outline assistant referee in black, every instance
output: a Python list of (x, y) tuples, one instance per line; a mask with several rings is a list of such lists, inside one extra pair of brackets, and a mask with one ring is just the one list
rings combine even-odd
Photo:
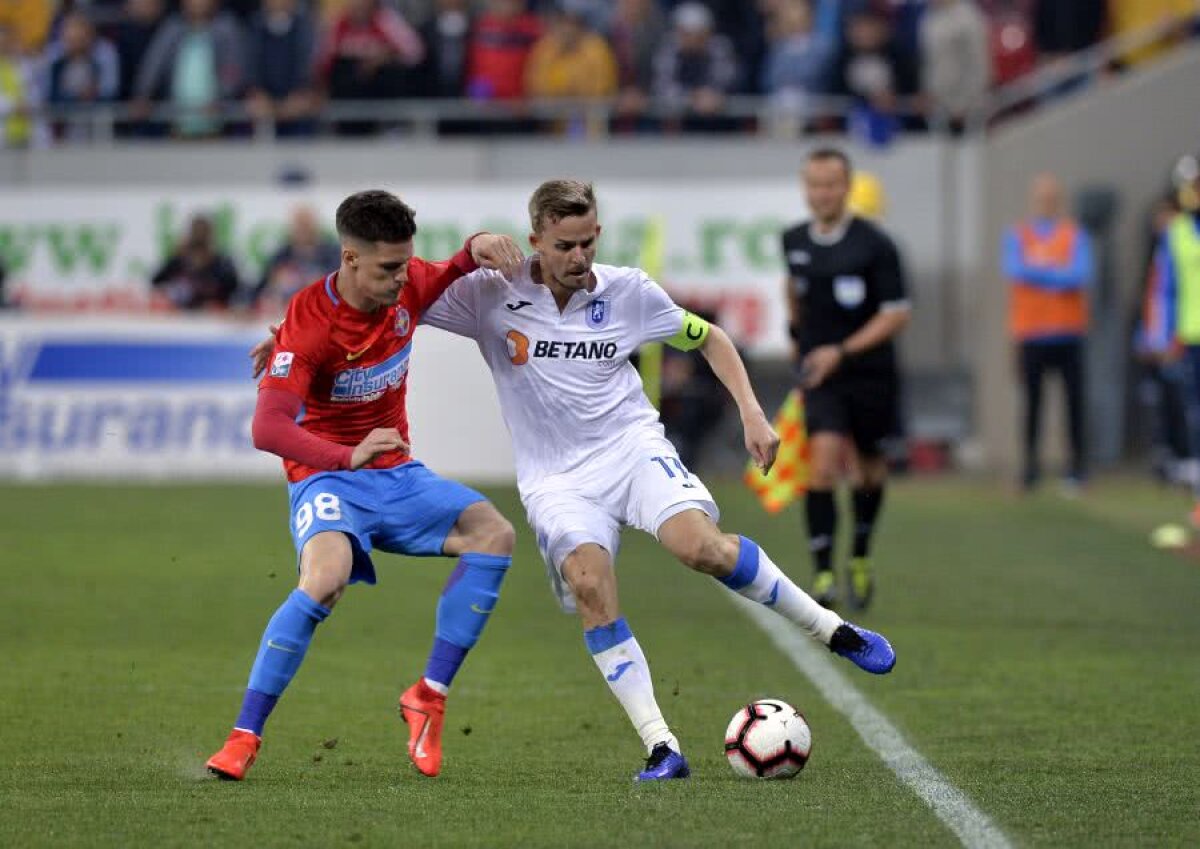
[(882, 441), (898, 429), (900, 382), (894, 339), (909, 321), (911, 308), (899, 255), (894, 243), (878, 226), (848, 210), (853, 168), (847, 156), (836, 148), (820, 148), (807, 155), (802, 176), (812, 219), (785, 230), (781, 239), (788, 275), (786, 284), (790, 331), (799, 367), (811, 456), (806, 508), (810, 546), (816, 571), (812, 595), (827, 607), (838, 603), (838, 585), (832, 570), (838, 514), (834, 490), (844, 470), (851, 470), (854, 536), (846, 588), (849, 605), (860, 610), (869, 603), (875, 586), (870, 561), (871, 536), (882, 506), (887, 470)]

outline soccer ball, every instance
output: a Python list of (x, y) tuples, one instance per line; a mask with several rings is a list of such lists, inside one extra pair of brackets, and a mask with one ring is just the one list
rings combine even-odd
[(725, 737), (725, 752), (731, 766), (738, 775), (749, 778), (784, 779), (794, 777), (806, 765), (811, 749), (811, 730), (804, 717), (794, 708), (785, 702), (775, 699), (761, 699), (746, 705), (735, 714), (728, 726)]

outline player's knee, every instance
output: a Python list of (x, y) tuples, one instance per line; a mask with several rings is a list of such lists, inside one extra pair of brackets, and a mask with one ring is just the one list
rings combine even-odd
[(582, 556), (577, 548), (565, 561), (562, 568), (563, 576), (581, 608), (589, 609), (602, 604), (610, 581), (611, 566), (597, 562), (593, 559)]
[(860, 460), (859, 485), (867, 487), (879, 487), (886, 481), (888, 470), (886, 458), (880, 453), (863, 454)]
[(493, 509), (481, 522), (477, 529), (473, 529), (472, 536), (474, 540), (473, 550), (483, 553), (502, 555), (511, 555), (514, 549), (516, 536), (514, 527), (503, 516)]
[(815, 466), (810, 469), (808, 487), (814, 490), (827, 490), (832, 489), (838, 484), (838, 475), (836, 471), (833, 467), (821, 468)]
[(567, 581), (580, 612), (584, 614), (601, 614), (605, 607), (605, 583), (602, 577), (594, 572), (582, 572), (572, 575)]
[(300, 579), (299, 588), (312, 599), (326, 608), (332, 608), (342, 596), (347, 586), (347, 579), (337, 570), (323, 570), (319, 568), (314, 568), (305, 572)]
[(689, 539), (676, 554), (680, 561), (690, 569), (707, 574), (727, 574), (728, 561), (732, 558), (735, 562), (737, 555), (736, 543), (732, 543), (722, 534), (714, 529), (713, 532)]
[(809, 489), (823, 490), (835, 488), (840, 479), (839, 457), (814, 457), (810, 465), (808, 485)]

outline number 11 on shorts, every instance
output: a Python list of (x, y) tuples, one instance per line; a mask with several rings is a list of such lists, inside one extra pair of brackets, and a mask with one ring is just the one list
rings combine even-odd
[(690, 482), (690, 475), (678, 457), (674, 456), (666, 457), (656, 456), (650, 458), (651, 462), (656, 462), (662, 469), (669, 479), (674, 479), (678, 476), (684, 480), (682, 486), (685, 488), (694, 488), (694, 484)]

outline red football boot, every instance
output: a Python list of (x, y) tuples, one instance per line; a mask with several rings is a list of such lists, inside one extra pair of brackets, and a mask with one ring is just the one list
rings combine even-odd
[(400, 696), (399, 703), (401, 717), (409, 726), (408, 754), (413, 763), (422, 774), (432, 777), (439, 775), (442, 757), (442, 729), (444, 718), (446, 696), (429, 687), (423, 677)]
[(206, 766), (209, 772), (224, 780), (243, 780), (250, 767), (254, 762), (261, 745), (261, 738), (251, 732), (235, 729), (230, 734), (222, 748), (207, 761)]

